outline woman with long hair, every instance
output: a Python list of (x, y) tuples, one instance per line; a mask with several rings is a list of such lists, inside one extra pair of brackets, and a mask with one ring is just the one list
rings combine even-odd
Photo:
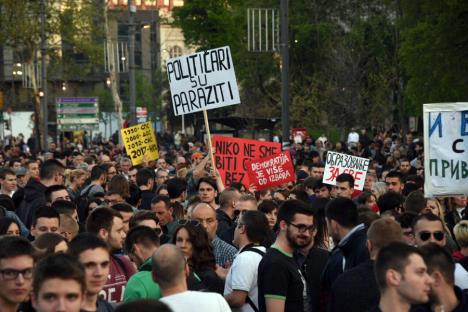
[(20, 236), (21, 230), (20, 231), (20, 226), (16, 220), (12, 218), (8, 217), (3, 217), (1, 218), (0, 219), (0, 235), (9, 235)]
[(223, 294), (224, 288), (224, 282), (216, 275), (216, 264), (212, 246), (209, 241), (207, 232), (203, 228), (198, 221), (190, 220), (181, 220), (179, 222), (180, 226), (174, 231), (172, 242), (180, 248), (186, 258), (191, 271), (206, 287), (207, 291), (215, 292)]

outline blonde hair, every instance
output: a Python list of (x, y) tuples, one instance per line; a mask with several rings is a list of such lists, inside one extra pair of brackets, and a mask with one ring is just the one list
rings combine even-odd
[(463, 220), (456, 224), (453, 230), (456, 240), (460, 246), (461, 247), (468, 247), (468, 220)]

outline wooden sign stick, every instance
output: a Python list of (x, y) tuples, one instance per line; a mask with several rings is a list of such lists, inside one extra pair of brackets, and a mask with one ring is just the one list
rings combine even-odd
[(213, 171), (216, 170), (215, 162), (214, 159), (213, 155), (212, 146), (211, 136), (207, 112), (205, 108), (203, 111), (205, 126), (206, 131), (208, 139), (208, 145), (209, 153), (211, 161), (212, 169)]

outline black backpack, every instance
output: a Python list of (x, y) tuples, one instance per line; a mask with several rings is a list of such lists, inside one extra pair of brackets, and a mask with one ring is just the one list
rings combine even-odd
[(89, 203), (89, 196), (88, 196), (93, 186), (92, 184), (91, 184), (87, 186), (87, 190), (76, 197), (75, 202), (77, 208), (77, 212), (79, 220), (83, 222), (86, 220), (88, 212), (87, 210)]

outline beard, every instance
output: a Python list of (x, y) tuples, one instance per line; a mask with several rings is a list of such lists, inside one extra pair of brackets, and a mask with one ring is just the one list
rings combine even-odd
[(286, 237), (290, 246), (294, 248), (294, 249), (303, 248), (310, 244), (312, 240), (312, 236), (310, 235), (308, 236), (300, 233), (295, 236), (292, 234), (289, 228), (287, 228), (286, 235)]

